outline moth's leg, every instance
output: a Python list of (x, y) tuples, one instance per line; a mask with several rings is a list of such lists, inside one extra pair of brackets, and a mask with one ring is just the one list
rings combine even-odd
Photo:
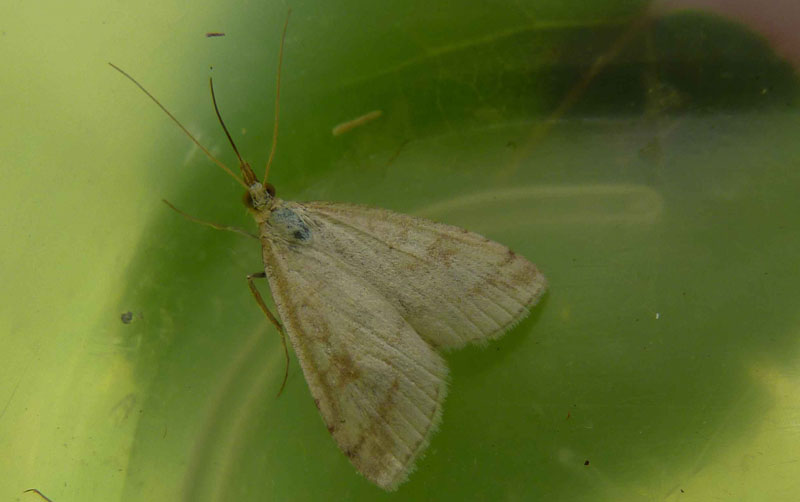
[(288, 378), (289, 358), (288, 350), (286, 342), (286, 336), (283, 327), (274, 315), (270, 312), (263, 299), (260, 293), (256, 287), (253, 280), (255, 278), (266, 278), (265, 272), (258, 272), (260, 273), (249, 274), (247, 277), (248, 285), (257, 303), (267, 317), (278, 330), (280, 334), (285, 356), (285, 371), (283, 381), (277, 396), (280, 396), (284, 388)]
[(198, 223), (219, 230), (231, 231), (258, 240), (258, 236), (252, 233), (237, 227), (227, 226), (199, 219), (192, 216), (180, 210), (166, 200), (162, 199), (163, 202), (176, 212), (192, 222)]

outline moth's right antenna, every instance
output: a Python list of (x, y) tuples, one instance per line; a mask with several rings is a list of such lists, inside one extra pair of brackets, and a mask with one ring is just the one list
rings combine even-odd
[(279, 54), (279, 60), (277, 69), (276, 86), (275, 111), (275, 118), (272, 142), (270, 154), (266, 166), (263, 182), (266, 184), (268, 178), (268, 174), (275, 154), (278, 130), (279, 108), (280, 87), (282, 62), (284, 49), (285, 40), (289, 19), (291, 12), (291, 8), (289, 8), (285, 22), (281, 39)]
[(139, 82), (126, 72), (111, 62), (107, 63), (114, 69), (120, 73), (132, 82), (152, 100), (199, 148), (204, 152), (207, 157), (221, 168), (232, 177), (240, 184), (246, 188), (249, 187), (240, 179), (224, 164), (211, 154), (211, 152), (196, 139), (177, 118), (148, 91)]

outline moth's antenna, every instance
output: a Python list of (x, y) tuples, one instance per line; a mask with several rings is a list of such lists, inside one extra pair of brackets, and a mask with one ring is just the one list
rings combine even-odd
[(242, 171), (245, 183), (249, 186), (256, 182), (257, 180), (249, 165), (244, 162), (222, 118), (216, 102), (212, 78), (209, 76), (209, 81), (213, 107), (219, 122), (223, 129), (239, 161), (241, 171)]
[(135, 79), (123, 70), (112, 63), (108, 62), (109, 65), (131, 81), (141, 90), (157, 105), (164, 111), (167, 115), (205, 154), (205, 155), (239, 183), (247, 189), (249, 187), (225, 165), (211, 154), (209, 150), (205, 147), (187, 130), (175, 116), (171, 113), (148, 91)]
[(278, 128), (279, 110), (280, 84), (281, 80), (281, 71), (285, 40), (289, 19), (291, 12), (291, 8), (289, 8), (285, 22), (281, 39), (279, 54), (279, 58), (276, 81), (275, 118), (271, 150), (268, 161), (266, 165), (265, 173), (263, 183), (267, 182), (268, 175), (275, 153), (277, 141)]

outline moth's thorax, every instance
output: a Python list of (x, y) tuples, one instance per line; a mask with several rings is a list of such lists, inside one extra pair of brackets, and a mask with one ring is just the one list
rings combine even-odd
[(307, 244), (311, 242), (314, 233), (302, 207), (295, 203), (285, 201), (275, 198), (268, 210), (263, 210), (257, 218), (262, 235), (272, 239), (280, 239), (291, 244)]

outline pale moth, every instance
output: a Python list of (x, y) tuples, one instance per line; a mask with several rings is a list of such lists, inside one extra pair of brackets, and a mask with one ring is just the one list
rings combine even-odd
[[(438, 425), (447, 388), (448, 367), (440, 352), (497, 338), (525, 317), (546, 290), (546, 280), (534, 264), (502, 245), (467, 230), (377, 208), (330, 202), (294, 202), (276, 198), (274, 188), (266, 182), (277, 139), (278, 91), (272, 147), (263, 182), (238, 154), (242, 180), (215, 158), (153, 96), (125, 72), (111, 64), (144, 91), (214, 161), (246, 188), (245, 204), (256, 221), (263, 253), (264, 272), (248, 276), (248, 283), (258, 303), (283, 336), (287, 335), (297, 356), (316, 405), (334, 440), (360, 473), (384, 490), (394, 490), (405, 480)], [(269, 312), (251, 279), (266, 276), (282, 324)], [(282, 38), (277, 77), (279, 90), (283, 42)], [(231, 229), (210, 223), (214, 228)]]

